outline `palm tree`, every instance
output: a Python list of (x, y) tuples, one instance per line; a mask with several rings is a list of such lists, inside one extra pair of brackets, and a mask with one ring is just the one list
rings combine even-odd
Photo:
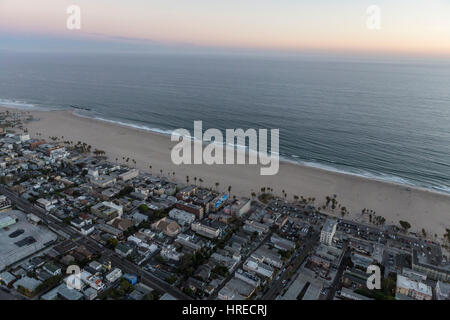
[(199, 178), (200, 187), (203, 182), (203, 179), (201, 178)]
[(220, 184), (219, 182), (218, 182), (215, 183), (216, 189), (217, 191), (218, 187)]
[(230, 199), (230, 194), (232, 187), (230, 186), (232, 185), (228, 186), (228, 196)]
[(197, 178), (197, 177), (194, 177), (194, 183), (196, 186)]
[(189, 184), (189, 176), (186, 176), (186, 184)]

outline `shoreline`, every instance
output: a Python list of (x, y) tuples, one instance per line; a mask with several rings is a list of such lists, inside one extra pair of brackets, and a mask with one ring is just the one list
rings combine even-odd
[[(382, 178), (365, 176), (364, 174), (359, 174), (354, 172), (341, 170), (336, 168), (325, 168), (318, 162), (317, 166), (308, 164), (301, 161), (297, 161), (284, 158), (280, 155), (280, 163), (297, 166), (329, 173), (347, 176), (347, 175), (351, 176), (383, 183), (390, 184), (408, 189), (414, 189), (419, 191), (439, 194), (450, 197), (450, 192), (443, 191), (415, 185), (411, 184), (397, 182)], [(106, 119), (97, 117), (90, 117), (86, 115), (76, 114), (77, 110), (71, 110), (38, 110), (34, 111), (30, 110), (25, 110), (23, 111), (40, 112), (67, 112), (70, 116), (74, 116), (83, 119), (96, 121), (105, 123), (120, 127), (166, 137), (170, 137), (170, 133), (165, 131), (170, 131), (169, 129), (165, 130), (163, 129), (142, 127), (126, 124), (119, 121)], [(15, 109), (9, 107), (6, 109)], [(4, 107), (0, 106), (0, 108), (6, 108)], [(21, 110), (20, 108), (15, 110)], [(395, 178), (397, 176), (391, 176)], [(398, 177), (400, 179), (404, 178)]]
[[(35, 137), (37, 132), (42, 133), (42, 137), (55, 136), (85, 142), (100, 150), (104, 150), (109, 159), (121, 163), (124, 155), (136, 160), (136, 167), (141, 170), (158, 174), (163, 170), (163, 175), (167, 177), (167, 172), (176, 172), (169, 178), (183, 183), (187, 174), (192, 184), (194, 176), (204, 180), (203, 186), (214, 186), (215, 182), (220, 182), (219, 189), (224, 191), (229, 185), (233, 186), (231, 192), (237, 195), (248, 196), (253, 192), (258, 193), (261, 187), (273, 187), (275, 195), (281, 195), (284, 189), (288, 195), (287, 200), (292, 201), (294, 195), (316, 198), (315, 206), (321, 207), (327, 196), (337, 195), (337, 200), (351, 212), (345, 216), (346, 219), (361, 220), (367, 219), (367, 215), (361, 215), (361, 210), (365, 208), (374, 210), (376, 214), (385, 218), (387, 224), (398, 224), (398, 220), (406, 220), (412, 224), (411, 232), (420, 232), (423, 227), (428, 234), (444, 235), (445, 229), (450, 227), (450, 194), (435, 190), (368, 177), (356, 174), (334, 171), (280, 159), (280, 170), (276, 176), (259, 176), (259, 165), (194, 165), (173, 165), (170, 160), (170, 149), (177, 142), (171, 142), (168, 134), (133, 127), (106, 120), (92, 118), (78, 114), (73, 110), (44, 111), (24, 110), (8, 107), (0, 108), (16, 112), (25, 111), (41, 119), (24, 124), (28, 129), (31, 136)], [(341, 216), (337, 208), (335, 213), (322, 210), (326, 213)], [(150, 162), (152, 170), (148, 167)]]
[[(421, 190), (419, 191), (441, 194), (450, 197), (450, 187), (442, 186), (443, 188), (447, 188), (449, 191), (433, 187), (420, 186), (413, 183), (401, 182), (395, 181), (392, 179), (408, 181), (408, 179), (393, 175), (386, 175), (388, 178), (382, 178), (383, 172), (378, 177), (376, 173), (365, 171), (367, 174), (355, 172), (349, 170), (341, 169), (317, 162), (296, 160), (286, 158), (281, 155), (279, 157), (280, 164), (282, 163), (299, 166), (336, 174), (347, 175), (394, 185), (411, 189)], [(83, 109), (71, 107), (66, 109), (58, 108), (60, 109), (38, 109), (41, 107), (23, 108), (11, 106), (4, 106), (0, 104), (0, 109), (20, 111), (34, 113), (61, 112), (65, 112), (71, 116), (74, 116), (83, 119), (96, 121), (105, 123), (120, 127), (152, 134), (159, 135), (165, 137), (170, 137), (172, 130), (168, 129), (152, 128), (133, 124), (120, 121), (121, 120), (114, 120), (98, 117), (80, 114)], [(243, 146), (238, 146), (238, 150)], [(223, 145), (227, 148), (230, 146)], [(247, 148), (245, 152), (249, 152)], [(358, 168), (353, 168), (357, 170)]]

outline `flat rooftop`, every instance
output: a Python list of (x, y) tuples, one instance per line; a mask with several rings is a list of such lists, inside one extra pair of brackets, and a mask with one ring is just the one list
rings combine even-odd
[(0, 271), (4, 269), (5, 267), (25, 258), (26, 257), (44, 248), (47, 242), (58, 239), (56, 235), (44, 226), (36, 226), (28, 222), (26, 215), (24, 212), (17, 210), (11, 210), (0, 213), (0, 218), (4, 216), (13, 215), (19, 219), (17, 223), (5, 229), (0, 229)]
[(301, 300), (316, 300), (319, 298), (321, 291), (323, 287), (323, 283), (318, 279), (316, 279), (305, 273), (300, 273), (294, 282), (290, 286), (286, 293), (280, 298), (283, 300), (297, 300), (297, 298), (302, 291), (304, 291), (303, 298), (302, 296)]

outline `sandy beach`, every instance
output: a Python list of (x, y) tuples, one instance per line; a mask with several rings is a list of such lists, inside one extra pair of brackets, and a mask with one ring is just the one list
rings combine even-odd
[[(251, 192), (259, 192), (262, 186), (273, 188), (275, 194), (282, 195), (282, 189), (286, 191), (288, 200), (293, 200), (293, 196), (316, 197), (315, 205), (322, 206), (327, 196), (337, 195), (337, 201), (351, 212), (345, 217), (357, 220), (367, 219), (367, 215), (362, 216), (360, 211), (364, 208), (375, 210), (377, 215), (382, 216), (386, 219), (386, 224), (398, 224), (399, 220), (407, 220), (412, 226), (411, 231), (420, 232), (424, 228), (428, 235), (438, 234), (439, 241), (446, 228), (450, 228), (450, 195), (432, 192), (427, 190), (350, 175), (284, 162), (280, 163), (279, 173), (274, 176), (260, 176), (260, 165), (174, 165), (171, 160), (170, 151), (175, 142), (171, 142), (169, 136), (78, 116), (69, 111), (29, 111), (38, 121), (30, 121), (25, 125), (32, 137), (37, 137), (35, 133), (40, 133), (40, 137), (47, 139), (51, 136), (64, 136), (64, 140), (87, 142), (93, 148), (105, 151), (110, 160), (124, 164), (123, 157), (134, 159), (139, 170), (150, 171), (159, 175), (161, 169), (163, 174), (181, 182), (186, 182), (186, 176), (190, 176), (190, 182), (194, 183), (194, 176), (203, 180), (202, 186), (215, 188), (215, 182), (219, 183), (219, 189), (226, 190), (230, 185), (232, 194), (239, 196), (250, 196)], [(336, 210), (336, 215), (340, 216), (340, 210)], [(130, 159), (129, 165), (135, 165)]]

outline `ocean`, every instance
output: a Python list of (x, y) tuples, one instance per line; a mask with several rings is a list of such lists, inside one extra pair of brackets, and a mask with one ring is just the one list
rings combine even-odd
[(153, 131), (168, 134), (174, 129), (185, 128), (192, 131), (194, 120), (203, 120), (203, 129), (250, 128), (280, 128), (280, 156), (286, 160), (311, 166), (450, 193), (450, 63), (433, 61), (389, 60), (302, 56), (276, 56), (177, 54), (110, 54), (0, 53), (0, 105), (28, 109), (73, 109), (82, 115)]

